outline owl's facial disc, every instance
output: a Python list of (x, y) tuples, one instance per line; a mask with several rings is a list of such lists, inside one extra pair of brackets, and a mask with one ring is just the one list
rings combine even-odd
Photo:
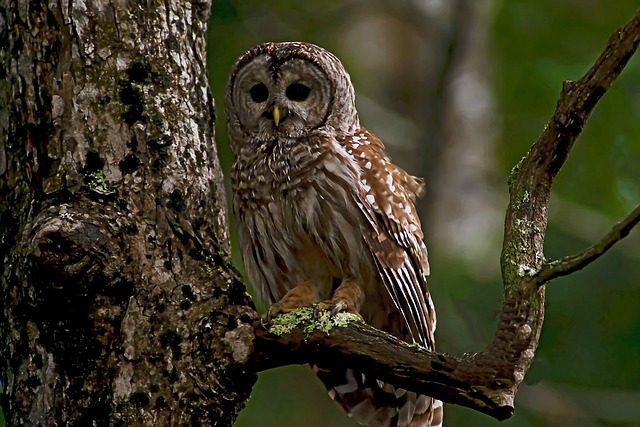
[(269, 113), (273, 102), (273, 82), (269, 68), (270, 61), (268, 55), (260, 55), (252, 60), (243, 67), (238, 74), (231, 95), (232, 107), (244, 133), (265, 141), (272, 134), (275, 127), (273, 121), (264, 116)]
[(307, 132), (324, 124), (330, 107), (332, 87), (325, 73), (312, 62), (298, 58), (288, 59), (278, 66), (274, 66), (270, 57), (262, 55), (255, 58), (244, 67), (238, 75), (233, 92), (233, 102), (241, 125), (245, 133), (252, 135), (259, 141), (269, 141), (279, 138), (298, 138), (304, 136)]
[(279, 133), (284, 136), (296, 137), (304, 135), (309, 131), (323, 125), (327, 117), (331, 102), (332, 87), (329, 79), (322, 69), (310, 61), (298, 58), (294, 58), (281, 63), (276, 72), (276, 89), (275, 100), (280, 109), (281, 118), (278, 127)]

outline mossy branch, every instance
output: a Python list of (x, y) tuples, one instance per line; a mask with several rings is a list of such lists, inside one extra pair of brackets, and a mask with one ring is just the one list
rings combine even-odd
[(509, 384), (498, 381), (492, 374), (494, 361), (484, 353), (459, 357), (435, 353), (414, 344), (409, 344), (365, 323), (359, 317), (341, 312), (331, 321), (328, 312), (323, 312), (318, 320), (314, 320), (311, 308), (301, 308), (290, 313), (276, 317), (267, 331), (257, 319), (253, 324), (255, 336), (253, 357), (251, 361), (252, 369), (260, 371), (285, 365), (309, 363), (324, 368), (355, 367), (364, 372), (375, 372), (376, 378), (453, 403), (475, 408), (499, 419), (506, 419), (513, 414), (513, 382)]

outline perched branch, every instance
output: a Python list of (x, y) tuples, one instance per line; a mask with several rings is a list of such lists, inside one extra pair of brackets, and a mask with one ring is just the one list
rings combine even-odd
[(330, 366), (352, 366), (364, 372), (375, 372), (376, 377), (407, 389), (422, 392), (448, 402), (467, 406), (502, 420), (513, 414), (513, 399), (535, 354), (544, 317), (544, 284), (557, 276), (570, 273), (594, 260), (627, 234), (640, 220), (640, 207), (599, 242), (581, 254), (550, 264), (544, 264), (543, 248), (551, 186), (556, 175), (566, 160), (587, 119), (597, 103), (615, 80), (637, 48), (640, 37), (640, 10), (630, 22), (615, 33), (592, 68), (578, 81), (565, 83), (555, 112), (538, 140), (512, 173), (509, 183), (510, 199), (506, 214), (504, 240), (501, 261), (505, 293), (499, 325), (492, 343), (482, 353), (457, 357), (431, 352), (411, 346), (360, 322), (354, 322), (329, 330), (325, 328), (315, 329), (313, 320), (297, 321), (292, 329), (278, 335), (265, 331), (254, 318), (251, 325), (254, 329), (253, 352), (247, 363), (259, 370), (291, 364), (308, 363)]
[[(496, 363), (490, 356), (482, 353), (460, 357), (434, 353), (415, 345), (411, 345), (367, 324), (350, 314), (339, 313), (334, 322), (328, 322), (328, 313), (324, 313), (318, 321), (313, 321), (310, 308), (301, 308), (292, 313), (277, 317), (268, 332), (257, 319), (253, 324), (255, 333), (253, 367), (259, 371), (284, 365), (309, 363), (322, 367), (356, 367), (364, 372), (376, 372), (376, 378), (409, 389), (439, 398), (449, 402), (471, 407), (499, 419), (505, 419), (513, 415), (513, 392), (509, 384), (504, 383), (494, 376)], [(279, 336), (269, 331), (282, 332), (283, 325), (289, 332)]]
[(598, 258), (610, 249), (616, 243), (628, 235), (631, 230), (640, 222), (640, 206), (638, 206), (622, 221), (618, 223), (599, 241), (582, 252), (572, 256), (568, 256), (560, 260), (552, 261), (545, 264), (535, 277), (539, 284), (544, 284), (558, 277), (570, 274), (583, 268)]

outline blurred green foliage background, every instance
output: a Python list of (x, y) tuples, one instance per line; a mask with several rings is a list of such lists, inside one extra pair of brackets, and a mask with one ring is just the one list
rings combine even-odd
[[(356, 85), (361, 122), (384, 140), (394, 160), (414, 174), (426, 177), (429, 191), (420, 206), (432, 268), (430, 286), (438, 312), (438, 350), (453, 354), (480, 351), (492, 338), (501, 301), (499, 258), (508, 173), (537, 138), (554, 109), (563, 80), (580, 78), (598, 57), (612, 32), (630, 19), (639, 3), (632, 0), (407, 0), (242, 1), (222, 0), (214, 1), (209, 48), (210, 75), (217, 108), (217, 142), (223, 167), (227, 175), (231, 159), (227, 145), (223, 103), (226, 78), (235, 59), (255, 44), (267, 41), (300, 40), (319, 44), (340, 57)], [(640, 426), (640, 234), (638, 230), (585, 270), (553, 282), (548, 288), (547, 314), (538, 353), (516, 400), (516, 415), (501, 426)], [(575, 253), (594, 242), (640, 201), (640, 60), (636, 56), (597, 107), (568, 162), (559, 175), (552, 196), (545, 255), (552, 259)], [(238, 420), (238, 426), (355, 426), (326, 395), (324, 388), (305, 365), (262, 373), (247, 407)], [(496, 420), (462, 407), (445, 406), (446, 426), (497, 426)]]

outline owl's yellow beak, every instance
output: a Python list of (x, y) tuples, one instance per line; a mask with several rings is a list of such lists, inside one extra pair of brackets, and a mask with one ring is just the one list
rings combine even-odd
[(279, 125), (280, 117), (280, 110), (278, 105), (276, 102), (273, 107), (273, 119), (275, 123), (276, 127), (277, 126)]

